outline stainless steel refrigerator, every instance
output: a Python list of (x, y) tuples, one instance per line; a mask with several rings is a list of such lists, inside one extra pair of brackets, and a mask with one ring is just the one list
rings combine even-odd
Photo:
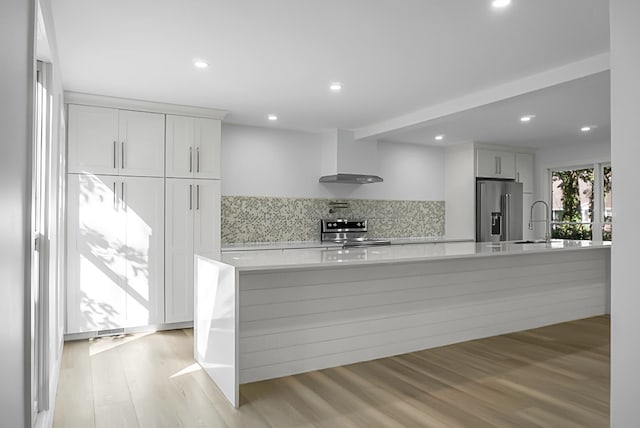
[(496, 180), (489, 180), (483, 179), (476, 182), (476, 242), (488, 242), (521, 240), (523, 236), (523, 198), (522, 184), (514, 181)]

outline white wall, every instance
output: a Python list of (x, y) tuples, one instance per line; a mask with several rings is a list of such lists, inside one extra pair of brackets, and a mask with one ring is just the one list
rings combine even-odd
[[(65, 278), (65, 249), (66, 223), (65, 219), (66, 167), (66, 154), (64, 114), (64, 95), (61, 74), (60, 76), (55, 31), (51, 8), (51, 0), (39, 0), (41, 7), (43, 22), (48, 38), (47, 43), (52, 70), (51, 95), (52, 96), (50, 162), (50, 174), (48, 180), (50, 218), (47, 233), (49, 240), (49, 276), (48, 317), (46, 321), (46, 330), (49, 340), (47, 352), (49, 365), (48, 369), (50, 378), (49, 389), (50, 405), (48, 410), (41, 411), (37, 416), (36, 427), (47, 427), (52, 425), (58, 377), (62, 355), (63, 338), (65, 317), (64, 292)], [(35, 43), (46, 43), (39, 40)]]
[(0, 210), (2, 217), (0, 224), (0, 270), (2, 277), (0, 288), (0, 324), (2, 328), (2, 339), (0, 345), (0, 426), (20, 428), (27, 425), (29, 402), (29, 326), (26, 314), (29, 283), (27, 272), (28, 263), (30, 214), (29, 199), (30, 177), (29, 173), (32, 120), (33, 78), (34, 8), (32, 1), (16, 0), (3, 0), (0, 4), (0, 67), (2, 78), (0, 82), (0, 127), (2, 131), (0, 163)]
[(379, 142), (378, 150), (379, 158), (379, 175), (386, 181), (382, 183), (363, 186), (356, 189), (356, 195), (350, 197), (358, 198), (385, 199), (414, 200), (444, 200), (444, 152), (442, 148), (424, 146), (413, 144), (408, 144), (385, 142)]
[(465, 239), (475, 240), (475, 192), (475, 151), (473, 141), (448, 147), (445, 151), (445, 195), (446, 211), (445, 234), (448, 238)]
[(640, 116), (640, 50), (637, 45), (640, 40), (640, 27), (637, 20), (640, 15), (640, 2), (636, 0), (610, 0), (611, 45), (612, 131), (612, 166), (615, 178), (614, 244), (612, 248), (612, 282), (611, 305), (612, 311), (611, 338), (611, 424), (612, 428), (636, 427), (640, 418), (640, 407), (637, 400), (640, 395), (640, 371), (638, 366), (640, 359), (640, 287), (638, 283), (640, 276), (640, 264), (637, 257), (640, 238), (639, 216), (640, 206), (637, 182), (640, 153), (640, 128), (637, 121)]
[(318, 134), (227, 124), (223, 124), (222, 133), (222, 194), (240, 196), (268, 196), (291, 197), (412, 200), (444, 200), (443, 149), (417, 145), (382, 142), (378, 142), (379, 174), (385, 182), (363, 185), (335, 184), (320, 184), (317, 179), (321, 176), (322, 136)]
[(222, 195), (249, 196), (317, 197), (322, 196), (322, 187), (319, 183), (321, 147), (318, 135), (309, 133), (277, 130), (273, 129), (223, 124), (222, 131), (221, 175), (222, 176)]
[[(31, 172), (34, 84), (36, 7), (33, 1), (7, 0), (0, 7), (0, 52), (2, 76), (0, 83), (0, 126), (3, 131), (2, 150), (0, 157), (0, 208), (3, 220), (0, 224), (0, 270), (3, 280), (0, 290), (0, 324), (4, 328), (0, 345), (0, 427), (51, 426), (53, 411), (42, 412), (33, 420), (31, 412), (31, 385), (34, 371), (31, 336), (32, 298), (30, 291), (31, 201)], [(55, 68), (53, 78), (53, 129), (51, 145), (52, 152), (50, 185), (52, 216), (49, 227), (50, 251), (54, 262), (49, 265), (51, 293), (49, 300), (49, 319), (45, 320), (46, 326), (45, 334), (49, 337), (49, 371), (52, 377), (48, 392), (53, 400), (57, 385), (56, 375), (61, 356), (63, 320), (63, 302), (62, 295), (64, 232), (61, 219), (63, 202), (58, 196), (64, 192), (64, 183), (59, 180), (64, 173), (64, 133), (60, 133), (62, 106), (62, 82)], [(49, 0), (41, 0), (45, 25), (51, 42), (54, 36)], [(56, 57), (55, 49), (52, 45), (52, 57)]]

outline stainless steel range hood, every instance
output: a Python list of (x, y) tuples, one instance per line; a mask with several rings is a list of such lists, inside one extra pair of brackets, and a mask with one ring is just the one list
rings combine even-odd
[(335, 183), (358, 184), (364, 184), (382, 182), (383, 180), (382, 178), (376, 175), (359, 174), (341, 173), (332, 175), (328, 175), (320, 177), (319, 182), (324, 183)]
[(377, 175), (378, 171), (378, 151), (377, 142), (363, 141), (356, 141), (351, 131), (336, 129), (325, 134), (323, 144), (322, 175), (319, 179), (319, 183), (365, 184), (382, 182), (383, 178)]

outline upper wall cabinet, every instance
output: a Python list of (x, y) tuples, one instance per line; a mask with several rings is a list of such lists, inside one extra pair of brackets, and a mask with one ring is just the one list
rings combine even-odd
[(72, 173), (82, 173), (160, 177), (164, 176), (164, 115), (160, 114), (80, 105), (69, 105), (68, 162), (68, 171)]
[(523, 183), (523, 193), (533, 193), (533, 186), (534, 156), (532, 153), (516, 153), (516, 181)]
[(515, 162), (515, 153), (506, 151), (501, 151), (485, 149), (476, 149), (476, 177), (489, 178), (512, 179), (516, 179)]
[(189, 178), (220, 179), (220, 155), (221, 125), (220, 120), (171, 115), (167, 115), (166, 120), (166, 176), (174, 178)]

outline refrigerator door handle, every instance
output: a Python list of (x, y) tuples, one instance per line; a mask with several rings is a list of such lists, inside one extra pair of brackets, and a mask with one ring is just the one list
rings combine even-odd
[(511, 222), (511, 194), (508, 193), (503, 196), (503, 220), (505, 225), (508, 225), (503, 229), (504, 239), (506, 242), (511, 240), (511, 232), (510, 228)]

